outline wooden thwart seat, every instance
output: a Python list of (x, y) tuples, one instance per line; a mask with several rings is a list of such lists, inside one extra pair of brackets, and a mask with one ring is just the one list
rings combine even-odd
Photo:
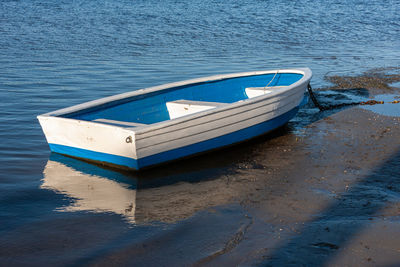
[(167, 109), (169, 113), (170, 119), (173, 119), (188, 115), (199, 112), (211, 109), (218, 107), (227, 105), (226, 103), (214, 102), (199, 101), (187, 100), (174, 100), (176, 101), (171, 101), (166, 103)]
[(107, 124), (121, 126), (135, 127), (142, 126), (146, 125), (146, 124), (131, 122), (120, 121), (114, 120), (105, 119), (99, 118), (100, 119), (96, 119), (92, 121), (95, 122)]

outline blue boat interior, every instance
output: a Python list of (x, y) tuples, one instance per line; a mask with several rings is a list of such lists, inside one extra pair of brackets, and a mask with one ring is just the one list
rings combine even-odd
[(143, 124), (151, 124), (172, 119), (167, 107), (167, 103), (179, 100), (198, 101), (223, 103), (228, 104), (249, 98), (246, 92), (246, 88), (253, 87), (264, 87), (268, 85), (268, 90), (272, 91), (274, 86), (288, 86), (301, 79), (304, 75), (293, 73), (270, 74), (231, 78), (221, 80), (205, 82), (170, 88), (168, 89), (106, 103), (101, 105), (65, 115), (63, 117), (89, 121), (94, 121), (118, 125), (118, 122), (130, 123), (138, 125)]

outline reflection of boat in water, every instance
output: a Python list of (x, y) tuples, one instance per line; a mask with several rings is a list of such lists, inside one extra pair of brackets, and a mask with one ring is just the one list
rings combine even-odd
[(196, 212), (211, 207), (228, 203), (238, 192), (237, 188), (228, 186), (229, 180), (226, 175), (221, 176), (214, 172), (214, 176), (199, 175), (193, 181), (194, 174), (182, 173), (159, 178), (157, 172), (152, 178), (150, 174), (145, 178), (137, 178), (131, 173), (124, 173), (102, 168), (82, 161), (56, 154), (52, 154), (44, 170), (44, 176), (41, 188), (52, 190), (57, 193), (63, 194), (71, 198), (71, 204), (66, 207), (61, 207), (56, 210), (66, 212), (85, 211), (103, 213), (109, 212), (123, 216), (129, 223), (174, 222), (190, 217)]
[(49, 160), (44, 170), (44, 178), (41, 188), (53, 190), (59, 193), (65, 194), (74, 199), (73, 203), (70, 206), (58, 209), (60, 211), (80, 211), (103, 212), (111, 212), (122, 215), (130, 222), (135, 223), (135, 210), (136, 190), (129, 188), (129, 185), (112, 180), (106, 178), (98, 175), (90, 175), (74, 169), (60, 162)]

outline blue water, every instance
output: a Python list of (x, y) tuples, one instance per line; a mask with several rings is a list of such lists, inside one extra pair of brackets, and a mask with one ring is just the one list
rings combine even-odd
[[(223, 191), (223, 178), (250, 156), (210, 156), (213, 162), (207, 162), (207, 157), (184, 166), (174, 165), (180, 171), (158, 170), (143, 177), (88, 167), (82, 162), (66, 163), (58, 158), (49, 159), (49, 149), (36, 118), (39, 114), (106, 96), (164, 83), (216, 74), (265, 69), (308, 66), (314, 71), (313, 85), (318, 88), (327, 84), (322, 77), (327, 74), (342, 75), (359, 74), (371, 68), (398, 66), (400, 55), (400, 1), (361, 1), (355, 0), (301, 1), (225, 1), (207, 0), (203, 1), (105, 0), (93, 1), (35, 0), (2, 1), (0, 6), (0, 261), (19, 263), (90, 263), (105, 255), (144, 244), (150, 240), (163, 240), (157, 247), (160, 254), (166, 246), (179, 247), (179, 242), (187, 245), (187, 251), (195, 255), (193, 259), (181, 258), (182, 263), (193, 262), (194, 258), (207, 255), (218, 242), (241, 222), (235, 219), (241, 208), (232, 208), (231, 194), (215, 202), (196, 198), (194, 188), (202, 188), (206, 191), (218, 188)], [(112, 183), (120, 199), (113, 204), (113, 199), (97, 193), (106, 191)], [(180, 192), (184, 198), (168, 202), (169, 196)], [(201, 219), (214, 224), (214, 231), (199, 223)], [(189, 240), (196, 240), (203, 250), (191, 248)], [(220, 217), (231, 223), (223, 227), (218, 225)], [(218, 212), (208, 213), (207, 208), (220, 207)], [(81, 192), (82, 188), (93, 188), (95, 193)], [(136, 215), (132, 217), (133, 199), (136, 203)], [(45, 176), (49, 169), (57, 169), (51, 175)], [(181, 203), (204, 203), (186, 206)], [(200, 227), (197, 232), (189, 229)]]

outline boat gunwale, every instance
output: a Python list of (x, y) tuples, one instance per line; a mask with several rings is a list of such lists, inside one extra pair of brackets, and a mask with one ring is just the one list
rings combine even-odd
[[(176, 138), (165, 140), (161, 142), (148, 144), (149, 145), (139, 146), (136, 142), (136, 149), (137, 153), (140, 151), (150, 147), (156, 146), (161, 144), (168, 143), (172, 141), (180, 140), (183, 137), (180, 137)], [(253, 118), (258, 118), (258, 117), (267, 115), (280, 110), (285, 110), (286, 107), (290, 106), (291, 103), (288, 103), (283, 106), (281, 106), (275, 109), (273, 109), (265, 113), (259, 114), (252, 117)], [(247, 121), (251, 118), (243, 118), (245, 119), (238, 120), (234, 122), (217, 127), (211, 129), (214, 130), (219, 129), (231, 126), (242, 122)], [(185, 135), (184, 138), (186, 138), (206, 133), (210, 131), (210, 129), (206, 130), (200, 131), (197, 131), (188, 135)], [(218, 119), (201, 124), (201, 125), (225, 119), (229, 117), (233, 117), (237, 115), (238, 114), (234, 114), (229, 116), (222, 119)], [(145, 139), (153, 137), (154, 136), (147, 136), (145, 137), (140, 139), (141, 142)], [(247, 112), (251, 112), (253, 110), (248, 110), (240, 114), (242, 114)], [(183, 130), (187, 128), (191, 128), (189, 127), (191, 126), (183, 128), (182, 128), (178, 130)], [(170, 131), (172, 132), (165, 132), (162, 134), (167, 134), (175, 131)], [(291, 97), (296, 96), (296, 94), (292, 94)], [(200, 124), (195, 124), (197, 125), (195, 126), (200, 125)], [(257, 108), (262, 108), (261, 106)]]
[(135, 131), (135, 136), (136, 136), (160, 129), (171, 127), (175, 125), (195, 119), (218, 113), (229, 110), (239, 107), (255, 104), (284, 93), (293, 89), (310, 80), (312, 75), (310, 68), (299, 68), (297, 69), (286, 69), (269, 71), (264, 74), (275, 73), (278, 71), (281, 73), (293, 73), (302, 74), (303, 76), (301, 79), (291, 85), (280, 88), (273, 92), (268, 94), (246, 99), (231, 103), (225, 106), (218, 107), (211, 109), (199, 112), (178, 118), (170, 120), (163, 121), (152, 124), (136, 127), (126, 127)]
[[(227, 111), (234, 110), (235, 108), (227, 109), (220, 109), (215, 108), (197, 113), (195, 114), (202, 113), (208, 113), (206, 114), (199, 114), (199, 116), (192, 116), (189, 120), (181, 121), (176, 124), (169, 123), (167, 126), (158, 128), (151, 131), (147, 131), (142, 133), (138, 133), (138, 131), (135, 131), (135, 136), (140, 138), (142, 140), (161, 134), (160, 133), (149, 135), (142, 137), (142, 135), (147, 134), (153, 131), (163, 130), (162, 134), (170, 133), (176, 131), (176, 129), (172, 130), (165, 130), (179, 124), (183, 124), (190, 121), (200, 119), (207, 116), (213, 115)], [(285, 94), (291, 90), (286, 90), (272, 96), (269, 98), (263, 98), (263, 101), (252, 102), (246, 105), (238, 105), (236, 108), (240, 108), (246, 106), (252, 105), (253, 107), (240, 112), (236, 112), (220, 118), (215, 118), (212, 120), (208, 120), (207, 123), (225, 119), (231, 117), (247, 112), (257, 109), (261, 108), (265, 104), (257, 105), (257, 104), (265, 101), (271, 98), (278, 97), (281, 95)], [(266, 104), (268, 105), (272, 105), (280, 102), (280, 99), (277, 99)], [(190, 125), (179, 128), (179, 130), (187, 129), (193, 127), (193, 125)], [(291, 97), (300, 93), (296, 92), (294, 93), (290, 93), (285, 97)], [(185, 118), (192, 115), (188, 115), (181, 118)], [(129, 128), (135, 130), (140, 127), (135, 128)], [(146, 129), (146, 126), (139, 126)], [(196, 125), (200, 125), (198, 122)]]
[[(260, 102), (276, 96), (292, 89), (310, 80), (312, 76), (312, 71), (308, 68), (297, 68), (295, 69), (281, 69), (245, 72), (227, 74), (223, 74), (204, 77), (169, 83), (137, 90), (115, 95), (102, 98), (65, 108), (42, 114), (36, 117), (41, 118), (55, 118), (65, 120), (72, 120), (82, 122), (110, 127), (116, 127), (134, 131), (135, 135), (139, 135), (163, 128), (165, 128), (191, 120), (195, 118), (199, 118), (227, 110), (233, 109), (239, 106), (245, 106)], [(154, 123), (136, 127), (127, 127), (112, 125), (108, 125), (92, 121), (88, 121), (65, 117), (61, 116), (74, 113), (106, 104), (137, 96), (145, 95), (169, 89), (210, 82), (216, 82), (228, 79), (251, 76), (256, 76), (277, 73), (291, 73), (304, 75), (301, 79), (287, 86), (280, 88), (273, 92), (265, 95), (261, 95), (253, 98), (244, 99), (233, 103), (229, 103), (225, 106), (218, 107), (177, 118)]]

